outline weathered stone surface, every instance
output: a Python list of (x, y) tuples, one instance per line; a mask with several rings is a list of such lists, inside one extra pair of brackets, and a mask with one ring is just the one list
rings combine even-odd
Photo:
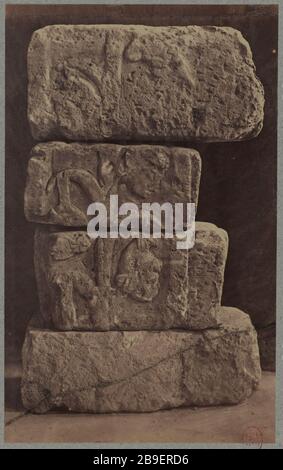
[(109, 209), (109, 196), (113, 194), (118, 195), (120, 205), (125, 202), (134, 202), (140, 207), (143, 202), (197, 203), (201, 168), (201, 160), (197, 151), (191, 149), (148, 145), (132, 146), (127, 146), (108, 144), (68, 144), (56, 142), (37, 145), (33, 150), (29, 163), (27, 184), (25, 194), (25, 213), (28, 220), (36, 222), (72, 226), (84, 226), (88, 223), (87, 210), (88, 205), (93, 202), (103, 202)]
[(263, 328), (257, 329), (259, 350), (260, 352), (260, 356), (261, 366), (263, 370), (275, 371), (276, 367), (276, 324)]
[(218, 314), (221, 303), (222, 291), (224, 280), (224, 274), (228, 248), (228, 235), (226, 231), (217, 227), (213, 224), (196, 222), (196, 237), (195, 246), (188, 251), (188, 285), (187, 308), (187, 316), (186, 320), (189, 328), (199, 329), (212, 327), (216, 326), (219, 321)]
[(256, 387), (260, 378), (259, 356), (256, 333), (247, 314), (233, 308), (222, 308), (220, 316), (222, 325), (221, 329), (202, 332), (181, 331), (91, 332), (56, 332), (48, 330), (31, 328), (27, 332), (23, 352), (22, 398), (25, 407), (32, 412), (42, 413), (57, 407), (63, 407), (71, 411), (84, 412), (119, 412), (123, 411), (144, 412), (183, 406), (201, 406), (238, 403), (248, 397)]
[(34, 32), (29, 48), (28, 59), (29, 93), (28, 115), (32, 133), (35, 139), (105, 140), (118, 139), (139, 140), (164, 140), (235, 141), (257, 136), (262, 127), (264, 98), (262, 86), (255, 74), (255, 69), (249, 45), (240, 32), (232, 28), (210, 26), (162, 27), (112, 25), (52, 25)]
[(176, 239), (90, 239), (85, 231), (52, 232), (38, 229), (35, 236), (35, 267), (41, 312), (47, 326), (63, 330), (81, 329), (90, 330), (125, 330), (187, 328), (205, 328), (218, 326), (218, 313), (221, 299), (228, 244), (227, 233), (212, 224), (196, 223), (196, 241), (194, 247), (189, 250), (176, 249)]

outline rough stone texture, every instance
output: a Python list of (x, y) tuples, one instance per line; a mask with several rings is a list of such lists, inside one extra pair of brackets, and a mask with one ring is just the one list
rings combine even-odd
[(35, 267), (41, 312), (47, 327), (63, 330), (81, 329), (90, 330), (129, 330), (183, 328), (206, 328), (218, 326), (218, 313), (221, 299), (228, 244), (227, 233), (212, 224), (196, 223), (196, 241), (194, 247), (189, 250), (176, 249), (176, 239), (90, 239), (85, 231), (52, 232), (39, 228), (35, 236)]
[(23, 352), (23, 364), (22, 397), (24, 406), (30, 411), (40, 413), (59, 407), (78, 412), (144, 412), (183, 406), (200, 406), (238, 403), (248, 397), (257, 386), (261, 375), (256, 333), (247, 314), (233, 308), (222, 308), (221, 313), (222, 327), (218, 330), (207, 330), (203, 332), (180, 331), (94, 332), (56, 332), (48, 330), (31, 328), (27, 331)]
[(232, 28), (211, 26), (164, 27), (109, 25), (53, 25), (36, 31), (33, 35), (28, 52), (29, 95), (28, 115), (32, 133), (35, 139), (106, 140), (117, 139), (140, 140), (161, 140), (237, 141), (257, 136), (262, 127), (264, 98), (262, 86), (255, 74), (255, 69), (249, 45), (240, 32)]
[(133, 202), (140, 206), (145, 202), (197, 203), (201, 168), (201, 158), (196, 150), (182, 148), (146, 145), (134, 146), (125, 146), (109, 144), (69, 144), (54, 142), (45, 144), (39, 144), (33, 149), (29, 163), (27, 184), (25, 194), (25, 213), (28, 220), (36, 222), (72, 226), (84, 226), (88, 223), (87, 208), (91, 202), (102, 202), (108, 207), (111, 193), (119, 196), (119, 205), (125, 202)]
[[(276, 241), (277, 121), (277, 70), (278, 22), (276, 5), (211, 5), (206, 7), (186, 4), (159, 5), (108, 5), (90, 4), (75, 8), (71, 5), (64, 5), (64, 20), (65, 24), (116, 23), (162, 25), (224, 25), (239, 29), (250, 44), (258, 75), (264, 85), (265, 101), (263, 130), (257, 138), (240, 142), (225, 143), (198, 144), (197, 150), (201, 153), (203, 163), (200, 196), (198, 206), (198, 219), (211, 221), (228, 232), (230, 243), (228, 262), (226, 267), (223, 304), (236, 306), (249, 313), (257, 329), (275, 322)], [(31, 148), (35, 145), (31, 136), (27, 120), (27, 71), (26, 54), (32, 34), (35, 30), (46, 25), (62, 23), (62, 10), (55, 5), (48, 5), (48, 12), (39, 5), (7, 5), (6, 26), (6, 41), (9, 46), (6, 51), (6, 156), (5, 160), (6, 196), (5, 224), (6, 236), (5, 312), (6, 360), (18, 361), (27, 324), (31, 314), (39, 309), (33, 265), (33, 241), (34, 225), (26, 222), (23, 213), (23, 196), (25, 184), (25, 175)]]
[(263, 370), (275, 371), (276, 367), (276, 325), (271, 325), (264, 328), (257, 329), (259, 349), (260, 351), (260, 356), (261, 366)]

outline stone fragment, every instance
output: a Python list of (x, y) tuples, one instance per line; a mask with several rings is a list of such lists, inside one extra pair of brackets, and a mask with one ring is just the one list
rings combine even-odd
[(259, 350), (260, 352), (260, 356), (261, 366), (263, 370), (275, 371), (276, 367), (276, 324), (263, 328), (257, 329)]
[(61, 330), (70, 330), (75, 329), (103, 331), (108, 330), (127, 330), (185, 328), (206, 328), (219, 326), (218, 315), (221, 298), (228, 244), (227, 233), (213, 224), (196, 223), (196, 241), (194, 247), (189, 250), (176, 249), (176, 239), (121, 239), (90, 239), (86, 232), (80, 231), (51, 232), (38, 228), (35, 237), (35, 252), (34, 259), (41, 312), (48, 328), (54, 327)]
[(196, 235), (195, 246), (188, 251), (188, 285), (187, 308), (187, 314), (186, 321), (189, 328), (198, 329), (208, 328), (217, 326), (218, 322), (218, 314), (221, 303), (223, 285), (224, 283), (224, 274), (228, 249), (228, 235), (226, 231), (217, 227), (212, 223), (196, 222)]
[(219, 330), (193, 331), (181, 331), (89, 332), (58, 332), (37, 328), (30, 328), (27, 332), (23, 350), (23, 360), (22, 397), (25, 408), (32, 412), (43, 413), (51, 409), (62, 408), (77, 412), (146, 412), (183, 406), (204, 406), (226, 404), (235, 404), (247, 398), (258, 385), (261, 373), (256, 333), (247, 314), (233, 308), (223, 307), (220, 314), (222, 326)]
[(68, 144), (57, 142), (36, 145), (33, 150), (28, 168), (28, 176), (25, 194), (25, 214), (29, 221), (75, 227), (85, 226), (90, 218), (87, 214), (87, 208), (91, 202), (103, 202), (109, 212), (109, 205), (110, 195), (118, 195), (119, 205), (126, 202), (133, 202), (140, 207), (143, 202), (172, 203), (197, 203), (201, 169), (201, 160), (197, 151), (191, 149), (148, 145), (132, 146), (126, 146), (110, 144)]
[(229, 27), (206, 26), (162, 27), (114, 25), (54, 25), (42, 28), (33, 34), (28, 53), (28, 117), (33, 137), (38, 140), (57, 139), (111, 141), (121, 139), (135, 141), (182, 141), (186, 140), (207, 141), (237, 141), (257, 136), (262, 128), (264, 99), (262, 86), (256, 75), (250, 47), (239, 31)]

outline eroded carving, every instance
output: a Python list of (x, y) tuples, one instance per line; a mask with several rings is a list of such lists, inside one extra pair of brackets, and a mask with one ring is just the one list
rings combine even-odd
[(263, 88), (256, 75), (250, 47), (239, 31), (224, 27), (162, 27), (110, 25), (53, 25), (34, 32), (29, 49), (28, 59), (29, 79), (29, 119), (33, 136), (39, 140), (53, 139), (92, 140), (108, 141), (109, 139), (181, 141), (187, 140), (216, 141), (240, 140), (256, 136), (262, 128), (264, 99)]
[[(49, 202), (48, 206), (49, 210), (46, 215), (50, 218), (50, 222), (57, 224), (62, 223), (62, 214), (65, 221), (75, 225), (79, 225), (86, 224), (88, 220), (87, 215), (72, 202), (71, 189), (71, 185), (75, 183), (90, 201), (99, 201), (104, 202), (113, 184), (114, 175), (113, 172), (113, 165), (109, 162), (105, 161), (98, 168), (99, 182), (91, 172), (81, 169), (72, 169), (62, 170), (51, 179), (46, 189), (46, 196)], [(54, 208), (52, 206), (52, 197), (57, 190), (58, 205)], [(99, 160), (99, 153), (97, 157)]]
[(151, 302), (158, 294), (160, 287), (160, 274), (162, 267), (162, 261), (160, 260), (151, 252), (150, 247), (157, 244), (155, 240), (139, 239), (135, 239), (128, 245), (122, 253), (118, 265), (118, 272), (116, 276), (116, 285), (120, 288), (121, 292), (128, 295), (136, 300), (146, 302)]
[(201, 165), (199, 154), (195, 150), (172, 147), (152, 146), (147, 145), (137, 146), (127, 146), (95, 144), (90, 145), (78, 144), (66, 144), (57, 142), (37, 145), (33, 150), (28, 169), (28, 177), (25, 195), (25, 214), (29, 220), (37, 222), (69, 226), (86, 226), (88, 221), (87, 212), (88, 205), (93, 202), (104, 202), (108, 208), (110, 194), (117, 194), (120, 204), (127, 202), (135, 202), (139, 207), (144, 202), (193, 202), (197, 204)]
[(99, 292), (94, 280), (91, 277), (83, 261), (82, 255), (91, 247), (91, 242), (87, 234), (80, 232), (74, 232), (70, 233), (63, 233), (60, 235), (51, 235), (49, 241), (50, 259), (55, 260), (51, 264), (47, 279), (50, 283), (51, 289), (54, 289), (53, 318), (54, 324), (60, 326), (60, 329), (73, 329), (79, 322), (77, 311), (77, 298), (79, 295), (86, 305), (90, 322), (92, 322), (95, 315), (95, 307), (97, 303)]
[(218, 326), (217, 314), (221, 299), (225, 263), (227, 254), (227, 236), (225, 232), (210, 224), (197, 224), (196, 244), (192, 250), (177, 250), (175, 239), (104, 239), (90, 240), (85, 232), (58, 232), (52, 233), (38, 228), (35, 239), (35, 258), (36, 272), (42, 315), (58, 329), (76, 329), (105, 330), (114, 329), (135, 330), (140, 329), (205, 328)]

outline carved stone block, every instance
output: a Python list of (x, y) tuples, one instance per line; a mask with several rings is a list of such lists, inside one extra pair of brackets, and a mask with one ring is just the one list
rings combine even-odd
[(258, 385), (261, 373), (256, 333), (247, 315), (237, 309), (225, 307), (220, 311), (221, 328), (217, 330), (195, 331), (185, 331), (85, 332), (57, 332), (31, 327), (27, 332), (23, 352), (22, 398), (25, 407), (31, 412), (43, 413), (49, 410), (63, 407), (69, 411), (102, 413), (127, 411), (134, 412), (146, 412), (183, 406), (204, 406), (226, 404), (235, 404), (247, 398)]
[(142, 203), (147, 202), (193, 203), (197, 204), (201, 169), (201, 160), (197, 151), (191, 149), (148, 145), (132, 146), (126, 146), (110, 144), (68, 144), (57, 142), (36, 145), (33, 150), (28, 168), (28, 175), (25, 196), (25, 213), (28, 220), (36, 222), (69, 226), (84, 226), (88, 223), (87, 208), (91, 202), (103, 202), (109, 210), (109, 196), (113, 194), (118, 195), (119, 205), (125, 202), (134, 202), (140, 207)]
[(109, 25), (55, 25), (42, 28), (33, 34), (28, 53), (28, 116), (33, 136), (36, 140), (56, 139), (109, 141), (115, 139), (124, 139), (134, 141), (182, 141), (187, 140), (210, 141), (235, 141), (255, 137), (262, 129), (264, 100), (262, 86), (256, 75), (250, 47), (239, 31), (229, 27), (204, 26), (164, 27)]
[(196, 223), (196, 241), (194, 247), (189, 250), (176, 249), (176, 239), (171, 239), (90, 239), (85, 231), (50, 232), (38, 228), (35, 237), (35, 267), (41, 310), (46, 326), (64, 330), (80, 329), (89, 330), (126, 330), (188, 328), (205, 328), (218, 326), (218, 314), (221, 298), (228, 241), (226, 232), (211, 224)]

